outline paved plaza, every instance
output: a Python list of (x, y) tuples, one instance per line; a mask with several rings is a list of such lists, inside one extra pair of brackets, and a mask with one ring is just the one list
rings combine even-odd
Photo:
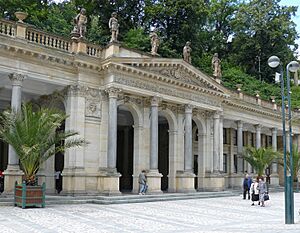
[(283, 193), (275, 193), (270, 195), (271, 199), (264, 208), (257, 206), (250, 206), (251, 202), (247, 200), (242, 200), (241, 196), (204, 199), (183, 200), (179, 201), (153, 202), (133, 204), (98, 205), (94, 204), (70, 205), (56, 205), (48, 206), (44, 209), (37, 208), (25, 209), (10, 207), (0, 207), (0, 232), (10, 233), (14, 232), (23, 233), (43, 232), (47, 233), (64, 232), (79, 232), (83, 233), (102, 232), (193, 232), (265, 232), (300, 232), (300, 221), (297, 211), (300, 207), (300, 193), (295, 193), (295, 225), (284, 225), (284, 216)]

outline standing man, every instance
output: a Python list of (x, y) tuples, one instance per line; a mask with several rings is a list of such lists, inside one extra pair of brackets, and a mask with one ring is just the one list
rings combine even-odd
[(246, 199), (246, 195), (248, 192), (248, 199), (250, 199), (249, 186), (248, 187), (249, 183), (249, 180), (248, 182), (249, 176), (250, 175), (246, 174), (244, 179), (243, 182), (243, 199)]
[(138, 178), (139, 186), (139, 195), (145, 195), (145, 194), (147, 190), (147, 178), (145, 173), (147, 172), (145, 170), (141, 170), (143, 171), (139, 174), (139, 180)]

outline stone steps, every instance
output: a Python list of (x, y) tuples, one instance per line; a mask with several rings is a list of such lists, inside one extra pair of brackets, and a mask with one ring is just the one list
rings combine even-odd
[[(69, 204), (85, 204), (89, 203), (106, 205), (113, 204), (139, 203), (161, 201), (170, 201), (192, 199), (213, 198), (233, 196), (238, 195), (236, 192), (226, 191), (220, 192), (207, 192), (185, 193), (170, 193), (155, 195), (132, 195), (134, 194), (115, 196), (74, 196), (76, 197), (70, 196), (46, 196), (46, 205)], [(0, 197), (0, 206), (13, 206), (13, 202), (14, 200), (12, 196), (4, 197)]]

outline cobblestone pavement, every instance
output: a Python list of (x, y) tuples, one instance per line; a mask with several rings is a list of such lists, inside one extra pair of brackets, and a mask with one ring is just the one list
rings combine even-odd
[(283, 232), (300, 232), (300, 220), (298, 215), (298, 211), (300, 207), (300, 193), (295, 193), (295, 225), (284, 225), (284, 208), (283, 193), (270, 194), (271, 201), (268, 201), (265, 208), (258, 206), (250, 206), (251, 202), (247, 200), (242, 200), (241, 196), (206, 199), (200, 199), (176, 201), (129, 204), (103, 205), (88, 204), (80, 205), (61, 205), (47, 206), (43, 209), (39, 208), (34, 208), (22, 210), (21, 208), (11, 207), (0, 207), (0, 232), (11, 233), (9, 232), (26, 233), (43, 232), (47, 233), (66, 232), (78, 232), (82, 233), (103, 232), (191, 232), (199, 233), (204, 232), (262, 232), (266, 233)]

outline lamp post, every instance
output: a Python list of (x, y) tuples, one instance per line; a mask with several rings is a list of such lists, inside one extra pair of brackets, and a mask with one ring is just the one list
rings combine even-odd
[[(282, 116), (283, 138), (283, 142), (284, 164), (284, 179), (285, 201), (285, 224), (294, 224), (294, 205), (293, 182), (293, 174), (292, 141), (292, 135), (291, 114), (291, 102), (290, 93), (291, 95), (290, 86), (290, 81), (289, 72), (294, 72), (298, 70), (299, 66), (298, 62), (294, 61), (290, 62), (286, 67), (287, 83), (287, 93), (285, 96), (284, 83), (283, 72), (283, 68), (279, 58), (276, 56), (271, 56), (268, 60), (268, 65), (272, 68), (280, 67), (280, 81), (281, 85), (282, 107)], [(287, 174), (287, 157), (286, 132), (286, 128), (285, 124), (286, 120), (285, 107), (285, 100), (288, 100), (288, 113), (289, 131), (289, 135), (290, 160), (289, 162), (290, 172), (291, 173)]]

